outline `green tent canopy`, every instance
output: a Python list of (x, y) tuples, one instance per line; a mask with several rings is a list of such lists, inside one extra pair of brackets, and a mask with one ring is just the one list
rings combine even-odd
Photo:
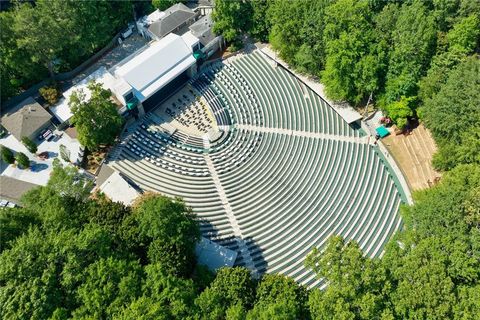
[(389, 135), (390, 133), (383, 125), (381, 126), (376, 128), (376, 130), (377, 134), (381, 137), (379, 138), (383, 138)]

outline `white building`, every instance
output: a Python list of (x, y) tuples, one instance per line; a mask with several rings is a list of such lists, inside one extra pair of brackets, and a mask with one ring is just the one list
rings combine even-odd
[(93, 80), (104, 85), (103, 87), (112, 91), (112, 93), (119, 105), (119, 113), (122, 114), (138, 105), (139, 113), (150, 110), (170, 94), (170, 92), (196, 73), (196, 59), (193, 53), (199, 49), (200, 40), (189, 31), (181, 36), (171, 33), (160, 40), (151, 42), (113, 67), (109, 71), (103, 66), (63, 93), (63, 99), (50, 109), (62, 124), (73, 116), (68, 103), (73, 92), (81, 90), (85, 95), (86, 99), (90, 99), (90, 91), (87, 84)]
[(99, 191), (103, 193), (110, 199), (115, 202), (120, 202), (126, 205), (131, 205), (137, 197), (141, 195), (139, 191), (136, 189), (122, 177), (120, 173), (112, 170), (110, 174), (98, 187)]

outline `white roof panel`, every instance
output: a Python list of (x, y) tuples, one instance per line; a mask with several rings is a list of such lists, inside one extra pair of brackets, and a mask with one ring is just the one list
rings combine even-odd
[(195, 58), (190, 54), (187, 58), (178, 64), (172, 69), (171, 69), (161, 77), (152, 83), (147, 87), (143, 89), (141, 93), (144, 98), (145, 99), (149, 97), (173, 79), (189, 68), (189, 67), (195, 63)]
[(51, 107), (50, 106), (50, 110), (62, 123), (70, 119), (73, 115), (68, 104), (68, 100), (64, 98), (62, 98), (58, 103)]
[(115, 172), (110, 175), (104, 183), (100, 186), (100, 190), (108, 197), (115, 202), (121, 202), (127, 205), (132, 204), (135, 199), (140, 195), (125, 179), (123, 179), (119, 173), (115, 171)]
[(195, 46), (199, 43), (199, 39), (195, 36), (194, 36), (190, 30), (182, 35), (182, 38), (189, 48), (191, 48)]
[(119, 67), (115, 70), (115, 76), (124, 78), (132, 87), (141, 92), (167, 73), (176, 66), (192, 55), (192, 51), (180, 36), (174, 34), (170, 34), (159, 41), (153, 42), (150, 47), (134, 57), (123, 65)]

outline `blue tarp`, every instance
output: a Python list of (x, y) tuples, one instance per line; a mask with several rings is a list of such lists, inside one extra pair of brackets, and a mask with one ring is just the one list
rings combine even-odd
[(380, 137), (381, 138), (388, 136), (390, 133), (383, 125), (381, 126), (376, 128), (376, 131), (377, 133)]

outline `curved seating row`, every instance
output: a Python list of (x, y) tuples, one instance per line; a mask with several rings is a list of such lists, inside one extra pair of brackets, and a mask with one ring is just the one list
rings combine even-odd
[[(323, 248), (330, 235), (335, 234), (357, 241), (368, 256), (379, 257), (386, 242), (401, 225), (398, 209), (405, 198), (396, 178), (378, 151), (377, 147), (343, 138), (364, 136), (364, 131), (345, 123), (331, 107), (311, 90), (285, 70), (270, 66), (257, 52), (237, 59), (227, 65), (216, 63), (191, 81), (192, 88), (205, 98), (218, 124), (229, 128), (214, 140), (206, 142), (199, 138), (191, 139), (185, 132), (175, 132), (170, 136), (149, 117), (124, 143), (117, 159), (111, 165), (134, 181), (142, 188), (184, 198), (200, 219), (202, 234), (234, 250), (239, 249), (229, 219), (205, 158), (208, 154), (244, 239), (255, 267), (260, 272), (283, 273), (308, 286), (323, 286), (323, 282), (315, 278), (313, 272), (304, 267), (304, 259), (313, 247)], [(286, 130), (275, 132), (275, 128), (327, 134), (329, 138), (321, 139), (299, 134), (285, 134)], [(246, 265), (244, 258), (240, 253), (235, 265)], [(235, 124), (252, 125), (237, 128)], [(269, 130), (256, 130), (266, 126)]]

